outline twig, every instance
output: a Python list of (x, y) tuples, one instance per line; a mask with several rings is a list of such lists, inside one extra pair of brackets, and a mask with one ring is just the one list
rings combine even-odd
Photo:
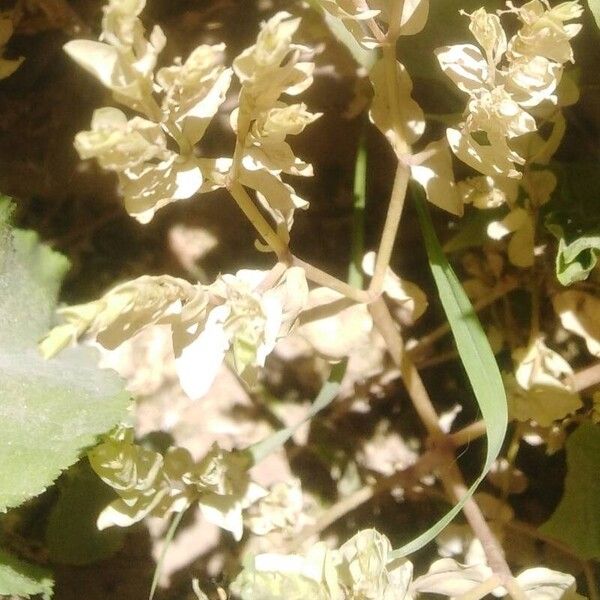
[(600, 362), (598, 362), (577, 372), (573, 375), (575, 390), (578, 391), (583, 391), (600, 383)]
[[(430, 434), (430, 440), (438, 450), (447, 454), (448, 460), (446, 468), (440, 470), (439, 476), (449, 497), (458, 502), (466, 496), (467, 490), (461, 473), (456, 464), (452, 446), (440, 427), (438, 418), (428, 393), (413, 362), (403, 350), (403, 341), (383, 300), (379, 299), (369, 306), (375, 324), (387, 343), (391, 356), (401, 370), (406, 388), (416, 410)], [(480, 540), (490, 566), (499, 577), (514, 600), (526, 600), (526, 596), (514, 578), (506, 561), (502, 548), (473, 498), (465, 500), (462, 510), (476, 536)]]
[(484, 421), (480, 420), (469, 425), (455, 432), (448, 435), (449, 440), (455, 448), (457, 448), (468, 444), (472, 441), (480, 437), (483, 437), (486, 433), (487, 429)]
[(320, 285), (328, 287), (357, 302), (366, 303), (373, 298), (369, 292), (360, 290), (308, 263), (291, 254), (287, 245), (272, 227), (258, 209), (242, 185), (236, 181), (232, 181), (228, 186), (228, 190), (240, 208), (259, 234), (278, 257), (279, 262), (292, 266), (297, 266), (303, 268), (307, 278)]
[(389, 265), (403, 209), (410, 173), (408, 167), (403, 163), (399, 162), (396, 172), (390, 202), (382, 235), (376, 257), (376, 261), (373, 278), (372, 278), (369, 289), (373, 295), (378, 296), (382, 291), (386, 271)]
[(272, 268), (258, 285), (255, 289), (256, 292), (262, 293), (270, 289), (275, 286), (275, 285), (284, 274), (288, 267), (286, 263), (279, 261)]
[(439, 424), (439, 419), (420, 377), (412, 361), (404, 351), (402, 339), (383, 299), (380, 299), (370, 305), (370, 311), (375, 324), (385, 341), (392, 358), (401, 371), (403, 380), (414, 406), (430, 436), (440, 438), (445, 435)]
[(242, 211), (264, 240), (277, 256), (281, 262), (289, 262), (289, 250), (287, 245), (277, 234), (258, 209), (242, 185), (236, 181), (232, 181), (229, 186), (228, 190)]
[[(525, 594), (513, 576), (507, 563), (502, 548), (485, 519), (473, 497), (467, 499), (462, 508), (464, 514), (485, 552), (489, 566), (499, 577), (502, 583), (514, 600), (527, 600)], [(453, 460), (444, 471), (440, 471), (440, 478), (448, 494), (457, 501), (463, 498), (467, 493), (467, 489), (462, 480), (462, 474)]]
[(367, 303), (371, 301), (372, 295), (366, 291), (360, 290), (304, 261), (293, 255), (290, 255), (291, 265), (300, 267), (304, 269), (306, 274), (307, 278), (316, 283), (323, 286), (328, 287), (357, 302), (362, 303)]
[[(371, 18), (364, 21), (369, 28), (374, 37), (378, 43), (383, 45), (387, 43), (387, 40), (385, 35), (374, 19)], [(370, 9), (365, 0), (353, 0), (354, 5), (358, 12)]]
[(594, 571), (590, 562), (588, 561), (583, 561), (582, 566), (587, 586), (588, 600), (600, 600), (600, 592), (597, 583)]

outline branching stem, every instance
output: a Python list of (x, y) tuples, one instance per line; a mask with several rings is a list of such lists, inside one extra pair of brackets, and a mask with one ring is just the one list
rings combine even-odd
[(399, 162), (397, 167), (389, 206), (382, 235), (377, 253), (374, 274), (369, 289), (373, 295), (381, 295), (386, 271), (389, 265), (403, 209), (410, 173), (409, 169), (404, 163)]
[[(404, 382), (415, 409), (421, 418), (430, 435), (430, 439), (434, 446), (448, 454), (449, 459), (446, 463), (446, 468), (440, 470), (439, 475), (448, 496), (455, 502), (460, 501), (468, 493), (462, 475), (455, 461), (453, 449), (439, 424), (439, 419), (428, 393), (412, 360), (403, 349), (403, 341), (383, 300), (381, 298), (369, 306), (375, 325), (384, 338), (393, 359), (401, 370)], [(487, 523), (476, 502), (470, 497), (463, 505), (463, 512), (475, 534), (481, 542), (490, 566), (498, 576), (514, 600), (526, 600), (526, 596), (513, 577), (505, 558), (501, 546)]]
[(258, 209), (242, 185), (236, 181), (232, 181), (228, 187), (230, 193), (242, 211), (260, 235), (277, 256), (279, 261), (289, 263), (289, 250), (287, 245), (278, 235)]

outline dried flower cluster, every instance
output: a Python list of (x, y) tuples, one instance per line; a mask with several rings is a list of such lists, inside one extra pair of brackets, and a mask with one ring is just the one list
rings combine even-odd
[(243, 510), (268, 493), (251, 480), (247, 472), (249, 462), (245, 456), (223, 450), (215, 446), (201, 461), (194, 461), (187, 450), (176, 447), (170, 448), (164, 456), (134, 443), (132, 429), (120, 428), (89, 453), (90, 464), (100, 478), (117, 492), (119, 498), (104, 509), (98, 518), (98, 529), (114, 526), (127, 527), (150, 515), (162, 517), (185, 510), (196, 501), (207, 520), (232, 533), (236, 540), (240, 540), (243, 532)]

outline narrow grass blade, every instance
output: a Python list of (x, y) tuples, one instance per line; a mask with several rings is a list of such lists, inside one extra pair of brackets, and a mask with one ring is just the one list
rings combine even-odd
[(302, 425), (311, 419), (319, 412), (325, 408), (334, 400), (338, 393), (342, 379), (346, 369), (346, 361), (343, 361), (333, 366), (329, 377), (322, 387), (311, 407), (303, 419), (294, 425), (280, 430), (244, 450), (248, 454), (252, 464), (256, 464), (275, 451), (281, 448), (294, 434)]
[(365, 137), (366, 123), (364, 121), (361, 135), (359, 141), (355, 165), (353, 192), (353, 220), (351, 254), (347, 280), (350, 285), (362, 289), (364, 282), (364, 275), (362, 269), (362, 260), (364, 253), (366, 194), (367, 162), (366, 135)]
[(501, 376), (492, 350), (476, 314), (459, 280), (446, 259), (434, 229), (421, 188), (414, 186), (412, 190), (432, 273), (437, 287), (441, 302), (449, 322), (464, 369), (471, 384), (487, 429), (487, 450), (485, 463), (482, 472), (459, 503), (430, 529), (408, 544), (394, 552), (394, 556), (402, 556), (417, 550), (426, 544), (445, 528), (461, 509), (466, 501), (475, 491), (500, 453), (507, 427), (507, 405), (505, 392)]
[(153, 600), (160, 579), (160, 575), (162, 571), (163, 563), (170, 545), (181, 522), (186, 511), (178, 512), (173, 518), (164, 539), (164, 544), (158, 561), (154, 573), (148, 600)]

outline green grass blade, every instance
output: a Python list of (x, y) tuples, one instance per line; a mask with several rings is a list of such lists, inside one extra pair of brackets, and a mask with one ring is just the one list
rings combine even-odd
[(364, 284), (364, 275), (362, 269), (362, 260), (364, 253), (366, 194), (367, 164), (366, 131), (367, 121), (363, 122), (362, 132), (359, 141), (355, 165), (353, 192), (353, 220), (351, 254), (351, 258), (348, 273), (348, 283), (353, 286), (362, 289)]
[(434, 229), (421, 188), (414, 186), (412, 190), (423, 235), (431, 269), (443, 307), (449, 322), (463, 366), (473, 389), (487, 429), (487, 450), (485, 463), (482, 472), (459, 503), (430, 529), (408, 544), (394, 552), (394, 556), (402, 556), (417, 550), (429, 542), (457, 515), (466, 501), (476, 490), (500, 452), (506, 432), (507, 424), (507, 407), (505, 391), (500, 373), (493, 353), (477, 316), (459, 280), (446, 259)]
[(302, 425), (311, 419), (319, 412), (325, 408), (334, 400), (338, 393), (342, 379), (346, 369), (346, 360), (334, 365), (327, 380), (323, 385), (307, 413), (302, 420), (292, 426), (277, 431), (271, 435), (247, 448), (245, 452), (249, 457), (253, 465), (257, 464), (267, 456), (282, 447), (294, 434)]
[(173, 518), (165, 536), (160, 556), (155, 569), (149, 595), (149, 600), (153, 600), (159, 582), (160, 576), (165, 558), (170, 545), (181, 522), (187, 510), (183, 510), (175, 515)]

